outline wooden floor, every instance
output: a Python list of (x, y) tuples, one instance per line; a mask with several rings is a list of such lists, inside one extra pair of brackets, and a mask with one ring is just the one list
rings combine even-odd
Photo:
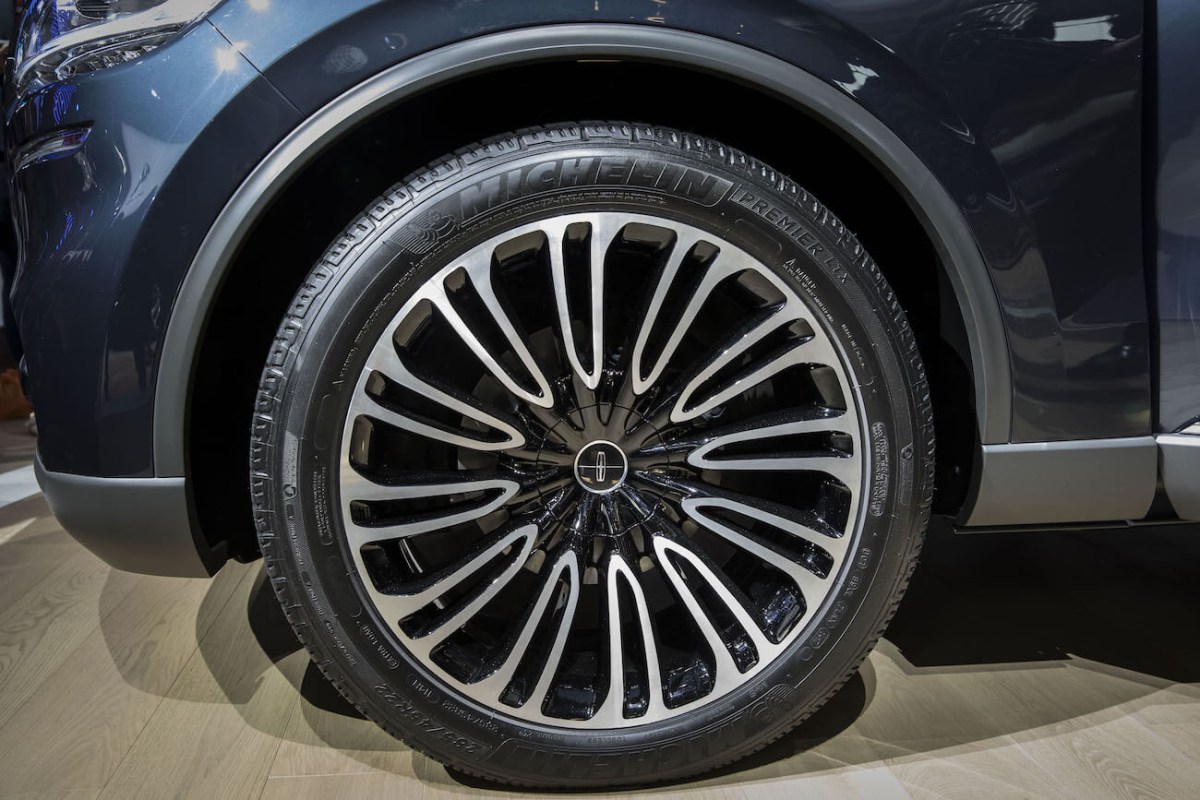
[[(954, 535), (935, 529), (909, 595), (889, 634), (854, 680), (807, 725), (739, 767), (703, 780), (644, 793), (661, 798), (958, 797), (1200, 798), (1200, 530), (1079, 535)], [(311, 666), (286, 627), (257, 565), (229, 565), (212, 581), (162, 579), (114, 572), (74, 543), (49, 516), (43, 499), (36, 495), (0, 507), (0, 798), (129, 798), (490, 797), (510, 793), (453, 774), (388, 737), (354, 713)], [(0, 431), (0, 477), (19, 478), (32, 450), (8, 425)]]

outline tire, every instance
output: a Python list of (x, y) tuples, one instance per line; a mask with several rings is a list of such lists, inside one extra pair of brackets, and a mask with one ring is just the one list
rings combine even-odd
[(895, 296), (856, 238), (813, 197), (768, 167), (722, 144), (668, 129), (621, 122), (525, 129), (458, 152), (396, 186), (353, 221), (313, 268), (279, 329), (258, 393), (252, 429), (251, 478), (256, 524), (266, 568), (288, 617), (320, 669), (363, 713), (409, 745), (458, 770), (498, 782), (535, 787), (623, 786), (681, 779), (736, 761), (777, 739), (819, 708), (857, 669), (893, 614), (916, 563), (930, 508), (933, 461), (932, 411), (917, 346)]

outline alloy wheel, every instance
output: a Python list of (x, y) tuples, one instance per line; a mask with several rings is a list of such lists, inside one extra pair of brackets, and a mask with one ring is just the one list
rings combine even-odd
[(346, 414), (338, 463), (341, 534), (366, 598), (400, 646), (441, 681), (489, 712), (546, 725), (600, 729), (642, 725), (680, 715), (725, 697), (784, 654), (815, 619), (846, 570), (861, 514), (866, 458), (858, 399), (840, 348), (819, 318), (779, 273), (723, 236), (652, 214), (606, 211), (559, 215), (514, 228), (452, 259), (407, 300), (368, 355)]

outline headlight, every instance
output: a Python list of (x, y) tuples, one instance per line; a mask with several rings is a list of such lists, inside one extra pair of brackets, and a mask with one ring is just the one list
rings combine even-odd
[(221, 0), (33, 0), (21, 20), (14, 53), (14, 79), (18, 89), (37, 77), (46, 80), (63, 80), (80, 73), (102, 69), (135, 59), (159, 46), (177, 34), (190, 23), (203, 16)]

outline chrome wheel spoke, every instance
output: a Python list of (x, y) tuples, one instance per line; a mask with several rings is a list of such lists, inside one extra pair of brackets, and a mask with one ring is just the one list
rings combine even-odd
[(725, 510), (749, 519), (756, 523), (762, 523), (804, 542), (821, 548), (835, 555), (841, 555), (845, 549), (845, 537), (830, 535), (830, 527), (812, 514), (806, 519), (802, 518), (793, 511), (779, 505), (732, 493), (713, 492), (708, 494), (684, 498), (680, 503), (681, 507), (689, 516), (698, 521), (711, 521), (711, 509)]
[(394, 642), (454, 691), (495, 713), (538, 724), (603, 730), (660, 722), (725, 697), (795, 645), (843, 575), (854, 543), (870, 465), (855, 386), (833, 337), (785, 277), (729, 241), (683, 223), (645, 215), (604, 211), (564, 215), (527, 223), (474, 247), (427, 280), (403, 306), (368, 354), (346, 414), (339, 473), (340, 531), (371, 604)]
[[(596, 721), (617, 725), (626, 719), (641, 717), (655, 718), (663, 713), (663, 686), (656, 641), (650, 626), (649, 605), (634, 568), (621, 556), (614, 554), (607, 563), (606, 601), (610, 688), (607, 700), (596, 715)], [(622, 588), (627, 592), (633, 607), (621, 600)], [(626, 638), (630, 638), (634, 647), (626, 648)]]
[(771, 443), (783, 437), (830, 433), (845, 434), (852, 442), (857, 441), (857, 419), (852, 412), (819, 408), (773, 415), (753, 419), (749, 423), (708, 429), (664, 442), (654, 442), (635, 452), (632, 457), (652, 457), (669, 453), (682, 453), (693, 466), (708, 469), (723, 469), (728, 457), (716, 451), (739, 444), (743, 451), (747, 446), (760, 445), (765, 452), (764, 459), (783, 450), (780, 446), (770, 447)]
[(689, 517), (711, 531), (726, 539), (738, 547), (774, 565), (785, 572), (796, 584), (806, 598), (820, 597), (828, 588), (828, 576), (823, 577), (784, 554), (778, 549), (770, 547), (705, 512), (712, 508), (724, 508), (736, 511), (772, 526), (797, 538), (804, 543), (818, 547), (837, 557), (844, 556), (845, 544), (843, 539), (824, 536), (812, 529), (781, 517), (764, 513), (754, 507), (734, 501), (714, 498), (684, 500), (683, 506)]
[[(427, 475), (425, 481), (416, 484), (386, 485), (375, 483), (363, 477), (347, 464), (342, 471), (342, 498), (347, 507), (345, 518), (350, 545), (356, 548), (375, 541), (404, 537), (449, 527), (482, 518), (505, 505), (520, 489), (519, 483), (500, 478), (464, 480), (464, 476), (445, 476)], [(373, 525), (363, 525), (355, 523), (349, 507), (351, 503), (382, 502), (451, 497), (481, 493), (485, 496), (483, 502), (462, 501), (445, 507), (439, 511), (397, 521), (386, 521)]]
[[(738, 676), (756, 664), (773, 649), (746, 609), (709, 565), (690, 548), (675, 540), (660, 536), (654, 538), (654, 546), (660, 564), (701, 630), (716, 661), (716, 687), (736, 682)], [(684, 573), (685, 565), (692, 577), (691, 581)], [(700, 598), (704, 593), (706, 602)]]
[(471, 284), (481, 301), (490, 321), (501, 333), (505, 345), (516, 357), (537, 385), (537, 393), (533, 392), (521, 385), (511, 371), (501, 363), (493, 349), (486, 345), (474, 327), (466, 321), (452, 302), (445, 284), (429, 286), (419, 295), (431, 301), (445, 317), (463, 342), (497, 380), (511, 393), (532, 406), (546, 408), (553, 406), (554, 401), (548, 381), (519, 335), (493, 289), (490, 272), (490, 256), (479, 255), (463, 267), (461, 272)]
[(787, 314), (785, 310), (780, 310), (742, 335), (733, 343), (724, 348), (690, 379), (679, 394), (670, 416), (673, 423), (687, 422), (705, 414), (736, 396), (761, 383), (790, 367), (806, 364), (827, 364), (835, 362), (836, 356), (823, 338), (816, 337), (791, 343), (774, 351), (763, 361), (749, 365), (721, 384), (715, 392), (697, 402), (691, 402), (703, 385), (711, 380), (771, 333), (802, 318)]
[(689, 463), (696, 467), (724, 470), (777, 471), (775, 470), (817, 472), (829, 475), (848, 487), (857, 487), (861, 477), (860, 465), (851, 454), (835, 456), (801, 455), (794, 457), (735, 458), (715, 460), (689, 457)]
[(700, 238), (689, 235), (678, 235), (668, 259), (659, 275), (634, 346), (632, 361), (632, 389), (637, 394), (642, 394), (657, 381), (686, 330), (686, 324), (692, 320), (707, 294), (697, 291), (689, 301), (679, 322), (674, 328), (663, 349), (648, 372), (643, 374), (643, 364), (650, 335), (659, 320), (668, 293), (676, 279), (685, 258)]
[[(861, 478), (861, 465), (852, 453), (834, 455), (770, 453), (746, 457), (714, 457), (709, 454), (721, 447), (738, 442), (765, 440), (769, 437), (748, 437), (707, 445), (703, 452), (699, 449), (689, 454), (686, 461), (693, 466), (702, 469), (727, 470), (779, 470), (820, 472), (832, 476), (848, 487), (856, 488)], [(780, 431), (779, 436), (788, 435)]]
[[(421, 417), (389, 408), (365, 392), (365, 375), (351, 409), (351, 415), (366, 415), (401, 429), (458, 447), (489, 451), (522, 447), (526, 438), (516, 427), (489, 412), (477, 401), (459, 397), (419, 379), (403, 365), (389, 341), (386, 348), (377, 348), (368, 361), (366, 369), (379, 372), (429, 401), (441, 406), (484, 429), (478, 436), (471, 436), (433, 424)], [(482, 437), (487, 428), (498, 432), (503, 438), (493, 440)]]
[(435, 626), (416, 641), (430, 650), (459, 628), (500, 592), (521, 568), (532, 547), (532, 537), (526, 539), (520, 553), (499, 576), (488, 582), (465, 603), (452, 614), (438, 621)]
[(563, 605), (560, 621), (554, 633), (553, 643), (549, 653), (537, 676), (537, 680), (526, 705), (539, 708), (549, 693), (550, 688), (562, 660), (568, 633), (574, 622), (581, 592), (581, 576), (577, 561), (572, 560), (571, 579), (567, 585), (566, 597), (562, 601)]
[(537, 530), (535, 525), (514, 526), (502, 535), (496, 536), (488, 546), (452, 567), (432, 575), (418, 583), (410, 593), (390, 594), (374, 591), (374, 597), (385, 618), (400, 620), (432, 604), (465, 582), (512, 548), (520, 547), (515, 557), (510, 557), (508, 566), (496, 577), (485, 581), (449, 612), (435, 615), (433, 621), (422, 628), (419, 635), (408, 638), (412, 645), (426, 653), (458, 627), (501, 589), (521, 567), (532, 549)]
[[(680, 315), (648, 375), (641, 379), (635, 370), (633, 384), (637, 394), (642, 394), (656, 383), (710, 296), (722, 281), (746, 269), (750, 263), (731, 251), (721, 251), (707, 268), (695, 289), (690, 295)], [(656, 321), (661, 309), (662, 301), (671, 287), (664, 273), (665, 287), (661, 281), (651, 305)], [(639, 364), (644, 355), (645, 337), (649, 335), (651, 320), (647, 319), (635, 345), (635, 364)], [(653, 306), (654, 300), (658, 300), (658, 306)]]
[[(575, 552), (567, 550), (547, 571), (528, 614), (503, 659), (494, 672), (474, 687), (480, 694), (494, 699), (500, 697), (509, 686), (522, 663), (531, 656), (530, 647), (548, 609), (561, 607), (564, 611), (554, 636), (556, 642), (565, 638), (565, 631), (569, 626), (577, 600), (580, 577), (579, 561)], [(546, 670), (546, 665), (533, 665), (533, 681), (540, 682), (542, 673)], [(557, 666), (557, 659), (552, 652), (548, 661)]]
[(585, 338), (591, 349), (590, 364), (585, 365), (580, 353), (573, 321), (574, 317), (568, 301), (567, 273), (568, 269), (564, 252), (568, 223), (548, 225), (546, 230), (550, 248), (550, 261), (555, 303), (565, 351), (572, 367), (587, 389), (596, 389), (601, 378), (604, 343), (604, 295), (605, 265), (608, 250), (621, 227), (618, 221), (607, 215), (587, 215), (577, 221), (589, 228), (589, 249), (586, 276), (588, 284)]

